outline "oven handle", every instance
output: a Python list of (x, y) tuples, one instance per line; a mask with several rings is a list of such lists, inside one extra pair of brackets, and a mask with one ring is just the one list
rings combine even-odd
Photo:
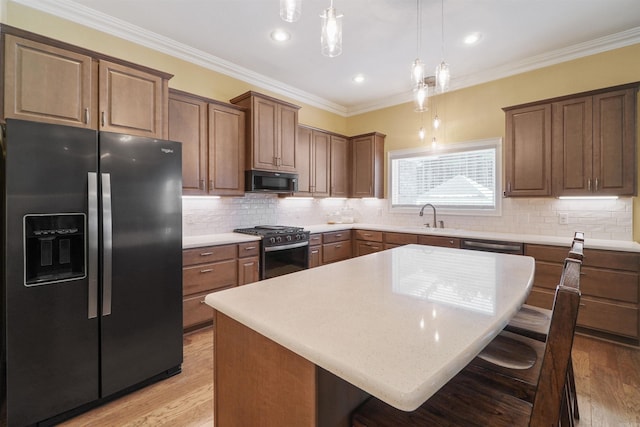
[(301, 242), (283, 245), (273, 246), (264, 248), (264, 252), (270, 252), (283, 250), (297, 248), (306, 246), (310, 245), (308, 241), (304, 241), (306, 242)]

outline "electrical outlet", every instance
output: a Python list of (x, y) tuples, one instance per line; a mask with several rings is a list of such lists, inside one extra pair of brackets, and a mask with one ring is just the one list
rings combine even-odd
[(568, 220), (568, 213), (559, 213), (559, 224), (563, 225), (567, 225), (569, 221)]

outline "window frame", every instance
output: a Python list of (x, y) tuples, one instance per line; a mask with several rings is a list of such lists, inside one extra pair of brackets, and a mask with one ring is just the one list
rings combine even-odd
[(405, 158), (417, 157), (479, 150), (486, 149), (495, 149), (495, 209), (462, 209), (440, 208), (436, 205), (438, 214), (449, 215), (472, 216), (502, 216), (502, 207), (503, 189), (502, 185), (503, 177), (503, 158), (502, 149), (503, 141), (501, 137), (490, 138), (442, 145), (434, 149), (430, 147), (424, 147), (389, 151), (387, 154), (388, 174), (388, 208), (390, 213), (417, 214), (422, 206), (393, 206), (393, 160)]

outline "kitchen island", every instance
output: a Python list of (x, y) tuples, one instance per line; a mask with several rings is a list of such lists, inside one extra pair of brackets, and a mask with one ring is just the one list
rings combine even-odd
[(216, 426), (245, 425), (348, 426), (350, 411), (371, 394), (401, 410), (413, 410), (426, 400), (470, 361), (506, 324), (526, 298), (533, 282), (534, 260), (528, 257), (427, 246), (409, 245), (208, 295), (205, 302), (214, 308), (214, 414)]

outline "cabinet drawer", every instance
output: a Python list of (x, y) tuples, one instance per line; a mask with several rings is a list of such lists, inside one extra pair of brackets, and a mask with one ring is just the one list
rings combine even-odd
[(359, 256), (377, 252), (382, 251), (384, 248), (382, 242), (360, 241), (356, 241), (355, 256)]
[(319, 234), (311, 234), (310, 236), (309, 245), (311, 246), (320, 245), (323, 243), (322, 234), (318, 233)]
[[(560, 281), (564, 264), (559, 264), (544, 262), (540, 262), (536, 260), (535, 265), (534, 286), (549, 289), (555, 292), (555, 290)], [(582, 280), (580, 286), (582, 291), (583, 284)]]
[(418, 236), (414, 234), (384, 232), (384, 240), (386, 244), (402, 245), (409, 244), (418, 244)]
[[(638, 274), (630, 272), (589, 267), (582, 267), (582, 273), (580, 287), (583, 296), (592, 296), (633, 303), (638, 303), (639, 297)], [(562, 265), (536, 261), (536, 268), (534, 282), (536, 287), (545, 288), (554, 291), (560, 280), (562, 273)]]
[(238, 244), (238, 258), (257, 256), (259, 255), (260, 241), (256, 241), (254, 242), (250, 242)]
[(186, 266), (200, 264), (236, 258), (236, 254), (237, 248), (235, 244), (231, 245), (213, 246), (183, 250), (183, 266)]
[(525, 244), (525, 255), (533, 257), (538, 261), (543, 261), (552, 262), (556, 263), (563, 264), (564, 260), (568, 255), (569, 247), (557, 246), (536, 245), (532, 244)]
[(330, 243), (349, 240), (351, 239), (351, 230), (345, 230), (333, 232), (323, 233), (323, 243)]
[(446, 247), (456, 248), (460, 248), (460, 239), (456, 238), (447, 237), (441, 236), (435, 236), (420, 235), (418, 238), (418, 243), (422, 245), (426, 245)]
[(362, 240), (378, 242), (382, 242), (382, 237), (383, 233), (381, 231), (359, 230), (355, 230), (355, 239)]
[(198, 325), (203, 325), (212, 322), (213, 314), (213, 309), (204, 302), (206, 294), (198, 295), (183, 299), (183, 328), (186, 329)]
[(204, 264), (191, 267), (183, 268), (183, 294), (188, 295), (201, 292), (210, 291), (229, 286), (235, 286), (237, 282), (237, 276), (236, 259), (216, 263)]
[[(584, 253), (583, 266), (590, 267), (599, 267), (609, 269), (632, 271), (637, 272), (640, 267), (640, 255), (636, 253), (589, 249), (585, 249)], [(532, 256), (538, 261), (547, 261), (562, 264), (568, 255), (569, 247), (526, 244), (525, 247), (525, 255)]]
[(323, 264), (325, 264), (350, 258), (351, 256), (351, 246), (350, 242), (337, 242), (323, 245), (322, 256)]
[(577, 325), (597, 330), (630, 337), (637, 338), (639, 321), (638, 316), (638, 308), (624, 305), (613, 304), (601, 301), (597, 301), (587, 297), (582, 297), (579, 311)]
[(629, 272), (599, 269), (597, 268), (583, 267), (580, 287), (583, 296), (591, 296), (633, 303), (638, 303), (638, 274)]

